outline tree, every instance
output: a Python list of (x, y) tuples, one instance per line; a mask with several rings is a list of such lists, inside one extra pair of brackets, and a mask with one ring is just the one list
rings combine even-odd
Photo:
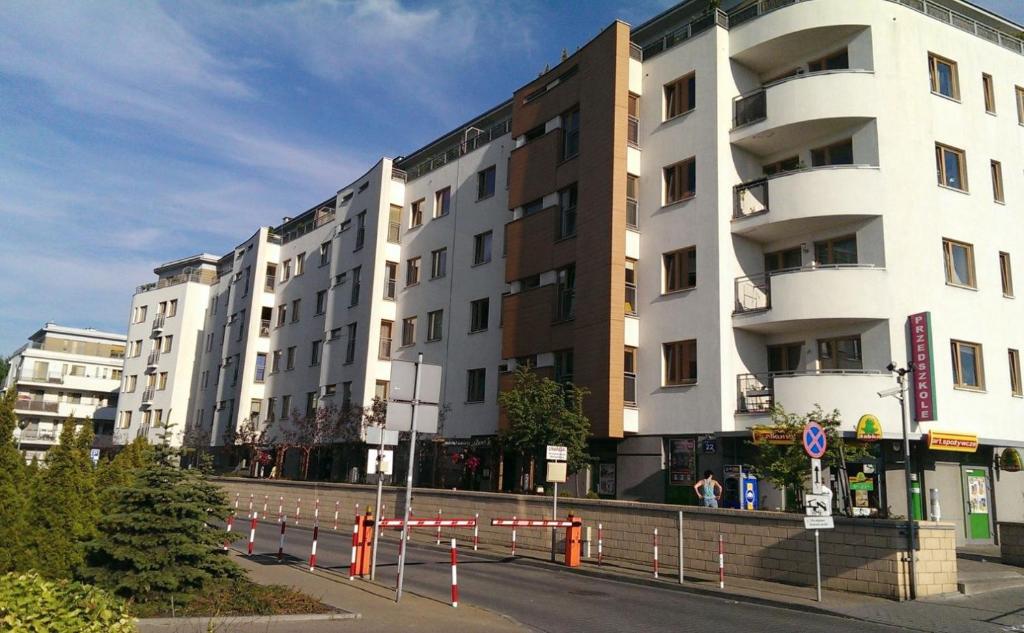
[(87, 579), (120, 595), (140, 601), (158, 600), (201, 590), (212, 578), (240, 576), (240, 570), (227, 558), (219, 553), (223, 534), (211, 525), (214, 519), (224, 519), (229, 511), (223, 492), (195, 470), (175, 468), (176, 455), (165, 443), (156, 447), (153, 459), (138, 471), (129, 485), (116, 488), (113, 506), (99, 523), (99, 536), (86, 545), (88, 565), (82, 573)]
[(12, 388), (0, 397), (0, 545), (0, 575), (10, 571), (25, 569), (25, 543), (28, 527), (26, 515), (29, 478), (24, 458), (14, 445), (13, 432), (16, 425), (14, 406), (16, 391)]
[(9, 359), (7, 359), (0, 357), (0, 385), (3, 384), (9, 372), (10, 368), (10, 364)]
[(282, 430), (286, 449), (293, 448), (299, 449), (302, 455), (300, 468), (302, 479), (307, 479), (310, 460), (313, 451), (335, 442), (352, 442), (360, 439), (362, 426), (362, 407), (352, 407), (342, 410), (331, 404), (318, 408), (310, 414), (304, 415), (295, 410), (292, 411), (287, 424)]
[(126, 446), (112, 459), (105, 460), (100, 463), (97, 472), (97, 484), (101, 508), (110, 507), (114, 500), (114, 494), (117, 488), (129, 485), (139, 470), (147, 465), (154, 457), (154, 449), (147, 440), (145, 436), (139, 436), (130, 444)]
[(259, 415), (252, 415), (245, 418), (234, 428), (226, 429), (223, 436), (224, 446), (238, 446), (243, 448), (251, 473), (255, 473), (256, 459), (262, 446), (266, 446), (269, 442), (274, 433), (274, 423), (272, 419), (260, 420)]
[(571, 384), (560, 384), (548, 378), (540, 376), (528, 368), (520, 368), (515, 374), (513, 388), (501, 393), (498, 399), (509, 421), (509, 428), (501, 432), (500, 436), (503, 443), (518, 451), (529, 459), (531, 473), (536, 461), (541, 458), (546, 444), (567, 446), (567, 468), (570, 473), (577, 472), (592, 460), (587, 450), (587, 442), (590, 432), (590, 422), (583, 412), (583, 400), (589, 391)]
[(845, 471), (846, 458), (862, 458), (870, 453), (865, 445), (846, 443), (838, 430), (841, 425), (841, 417), (837, 409), (827, 414), (818, 405), (808, 414), (802, 415), (786, 412), (781, 405), (776, 405), (770, 412), (773, 427), (779, 434), (793, 438), (793, 444), (772, 444), (765, 439), (750, 443), (757, 448), (752, 466), (754, 474), (767, 480), (780, 490), (792, 490), (801, 496), (810, 471), (809, 458), (803, 448), (801, 440), (803, 429), (809, 421), (815, 421), (825, 430), (827, 441), (827, 450), (822, 459), (823, 468)]

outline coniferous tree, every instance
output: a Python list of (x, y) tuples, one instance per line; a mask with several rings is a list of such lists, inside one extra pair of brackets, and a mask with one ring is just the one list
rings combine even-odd
[(120, 595), (140, 601), (159, 600), (200, 590), (211, 578), (240, 575), (239, 569), (219, 551), (222, 544), (222, 533), (208, 524), (213, 518), (222, 519), (228, 514), (227, 503), (222, 491), (196, 471), (177, 468), (174, 452), (165, 445), (155, 447), (153, 459), (137, 472), (130, 484), (115, 489), (113, 506), (99, 523), (99, 537), (87, 545), (88, 565), (83, 574), (87, 579)]
[(153, 459), (153, 448), (144, 436), (139, 436), (136, 440), (124, 447), (114, 458), (102, 461), (97, 472), (97, 484), (101, 511), (111, 508), (117, 488), (127, 486), (131, 483), (136, 474)]
[(26, 506), (28, 490), (27, 484), (28, 474), (23, 457), (17, 449), (13, 441), (13, 430), (16, 424), (16, 419), (13, 409), (16, 394), (13, 388), (0, 397), (0, 575), (10, 571), (27, 569), (25, 553), (25, 540), (27, 533)]

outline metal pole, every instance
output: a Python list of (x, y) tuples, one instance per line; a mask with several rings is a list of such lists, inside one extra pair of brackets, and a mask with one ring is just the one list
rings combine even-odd
[(907, 540), (909, 583), (909, 599), (916, 599), (915, 543), (915, 525), (913, 515), (912, 480), (911, 473), (909, 434), (908, 418), (906, 409), (907, 405), (906, 399), (907, 387), (906, 375), (911, 369), (904, 369), (898, 373), (898, 380), (900, 387), (900, 400), (902, 425), (905, 480), (907, 508)]
[[(557, 520), (558, 516), (558, 482), (554, 482), (553, 507), (553, 511), (552, 520)], [(555, 550), (556, 546), (556, 534), (557, 528), (551, 528), (551, 546), (550, 559), (553, 563), (556, 558), (556, 554)]]
[(678, 513), (678, 541), (679, 563), (679, 583), (684, 584), (684, 563), (685, 559), (684, 554), (684, 544), (683, 521), (683, 512), (681, 509)]
[[(401, 536), (401, 544), (405, 544), (408, 537), (408, 526), (415, 464), (414, 460), (415, 456), (416, 428), (420, 390), (420, 384), (419, 375), (423, 357), (422, 353), (418, 353), (414, 377), (414, 389), (412, 405), (410, 440), (404, 513)], [(403, 548), (403, 553), (399, 560), (398, 580), (396, 594), (396, 603), (400, 602), (403, 588), (405, 560), (408, 552), (408, 548)]]
[(379, 535), (379, 522), (383, 517), (383, 513), (381, 509), (382, 497), (383, 473), (381, 472), (382, 462), (382, 456), (384, 448), (384, 428), (380, 428), (380, 442), (376, 459), (377, 473), (377, 482), (376, 497), (374, 509), (374, 517), (375, 521), (373, 537), (370, 578), (372, 582), (375, 578), (375, 573)]
[(819, 536), (820, 530), (816, 529), (814, 531), (816, 564), (816, 585), (817, 601), (822, 602), (821, 564), (820, 557), (820, 543)]

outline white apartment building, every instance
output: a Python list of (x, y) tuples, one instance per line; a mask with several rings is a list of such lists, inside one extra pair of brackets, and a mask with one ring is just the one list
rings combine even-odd
[(96, 435), (94, 447), (106, 447), (112, 445), (112, 433), (125, 348), (125, 336), (88, 328), (76, 328), (47, 323), (10, 357), (10, 369), (2, 388), (16, 390), (15, 412), (18, 422), (14, 438), (27, 461), (37, 458), (44, 461), (47, 449), (58, 443), (64, 421), (70, 417), (92, 424)]
[[(712, 10), (706, 0), (687, 0), (633, 29), (619, 21), (499, 105), (410, 155), (381, 162), (330, 199), (272, 229), (264, 228), (223, 258), (204, 262), (217, 277), (186, 309), (196, 316), (195, 352), (171, 371), (188, 371), (188, 406), (163, 404), (163, 415), (208, 428), (211, 445), (249, 415), (265, 420), (314, 410), (327, 399), (363, 404), (387, 391), (390, 357), (444, 364), (445, 437), (456, 447), (495, 435), (502, 422), (495, 398), (520, 363), (591, 390), (586, 409), (593, 424), (594, 486), (605, 496), (692, 503), (692, 482), (706, 468), (726, 475), (752, 459), (751, 435), (768, 424), (772, 405), (805, 414), (816, 405), (841, 412), (844, 434), (856, 441), (858, 421), (868, 414), (882, 429), (868, 459), (847, 468), (857, 514), (905, 514), (899, 402), (877, 395), (897, 385), (887, 366), (912, 364), (912, 467), (924, 491), (918, 513), (927, 517), (927, 490), (937, 489), (943, 518), (958, 521), (963, 542), (990, 542), (996, 518), (1024, 519), (1024, 475), (999, 466), (1002, 451), (1024, 446), (1024, 409), (1019, 358), (1024, 310), (1014, 296), (1011, 267), (1021, 256), (1024, 157), (1024, 49), (1019, 26), (962, 0), (734, 0)], [(480, 487), (510, 489), (516, 484), (509, 456), (484, 456)], [(124, 395), (120, 415), (136, 426), (141, 404)], [(137, 294), (132, 309), (158, 304), (156, 289)], [(759, 501), (777, 507), (779, 494), (763, 489)]]

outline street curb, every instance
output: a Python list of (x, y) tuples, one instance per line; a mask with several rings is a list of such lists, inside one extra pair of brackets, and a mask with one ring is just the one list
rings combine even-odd
[(215, 622), (230, 622), (240, 624), (252, 624), (257, 625), (290, 622), (328, 621), (361, 619), (361, 614), (357, 613), (339, 611), (334, 613), (316, 614), (301, 614), (270, 616), (211, 616), (172, 618), (152, 618), (138, 619), (138, 623), (157, 626), (170, 625), (204, 625)]

